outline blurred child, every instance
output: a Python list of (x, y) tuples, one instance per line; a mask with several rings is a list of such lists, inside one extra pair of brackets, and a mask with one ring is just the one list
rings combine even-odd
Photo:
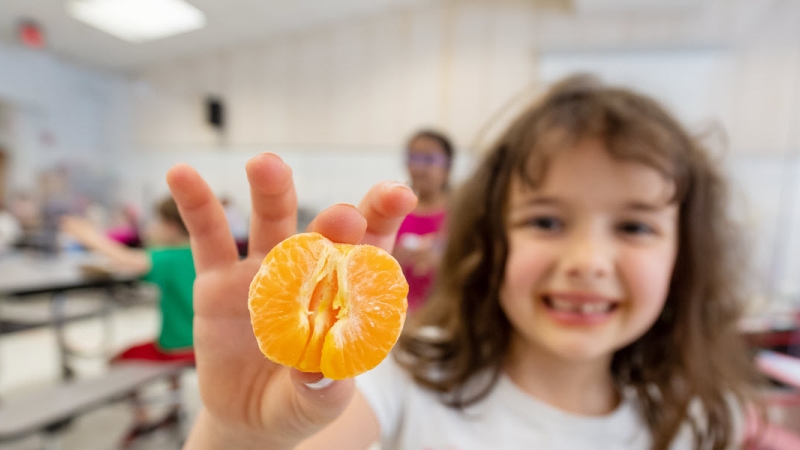
[(15, 217), (10, 211), (6, 209), (1, 200), (0, 201), (0, 255), (10, 250), (22, 235), (22, 230), (19, 223)]
[[(155, 220), (147, 227), (145, 238), (146, 250), (134, 249), (110, 238), (98, 230), (86, 219), (74, 217), (62, 218), (61, 229), (90, 250), (104, 255), (121, 269), (141, 273), (143, 280), (154, 283), (160, 290), (159, 308), (160, 314), (160, 330), (157, 340), (136, 345), (114, 357), (113, 362), (130, 360), (194, 362), (193, 343), (193, 316), (192, 295), (195, 271), (189, 244), (189, 237), (174, 200), (169, 196), (157, 204)], [(125, 440), (129, 441), (160, 426), (177, 423), (180, 411), (176, 405), (161, 421), (149, 423), (146, 412), (135, 397), (136, 423)], [(176, 376), (171, 382), (174, 391), (179, 390), (179, 380)]]
[[(248, 328), (247, 286), (258, 266), (258, 258), (238, 262), (227, 249), (232, 237), (208, 231), (225, 222), (219, 205), (197, 173), (184, 166), (174, 167), (167, 178), (191, 233), (199, 272), (195, 302), (203, 317), (196, 326), (199, 381), (204, 407), (185, 447), (191, 449), (367, 448), (379, 438), (387, 449), (476, 449), (499, 448), (584, 449), (723, 449), (744, 447), (743, 412), (753, 371), (736, 326), (744, 296), (732, 254), (737, 242), (726, 215), (725, 184), (709, 156), (665, 110), (651, 99), (625, 89), (606, 87), (588, 78), (573, 78), (560, 83), (512, 122), (458, 194), (449, 219), (448, 241), (432, 297), (409, 325), (392, 358), (355, 380), (332, 381), (279, 366), (263, 359)], [(358, 211), (337, 204), (316, 217), (314, 229), (340, 242), (366, 242), (389, 248), (402, 215), (413, 206), (399, 187), (384, 184), (370, 190)], [(289, 169), (273, 155), (261, 155), (248, 163), (255, 217), (269, 217), (251, 236), (262, 254), (287, 235), (294, 209)]]
[(419, 199), (416, 209), (405, 218), (398, 231), (394, 254), (401, 266), (409, 285), (408, 302), (409, 310), (413, 311), (423, 304), (427, 297), (434, 278), (444, 241), (442, 229), (445, 222), (449, 180), (454, 151), (449, 139), (441, 133), (430, 130), (424, 130), (416, 133), (408, 142), (406, 155), (408, 172), (411, 180), (411, 187)]
[(141, 241), (138, 222), (138, 213), (135, 207), (131, 205), (123, 205), (114, 210), (112, 215), (110, 225), (105, 232), (109, 238), (130, 247), (136, 248), (141, 247)]

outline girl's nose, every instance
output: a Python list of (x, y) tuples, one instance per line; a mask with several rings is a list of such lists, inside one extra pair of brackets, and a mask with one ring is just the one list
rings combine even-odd
[(613, 254), (613, 244), (609, 238), (596, 231), (587, 231), (572, 236), (565, 252), (562, 257), (562, 265), (568, 277), (574, 279), (583, 279), (588, 280), (607, 277), (613, 272), (614, 259)]

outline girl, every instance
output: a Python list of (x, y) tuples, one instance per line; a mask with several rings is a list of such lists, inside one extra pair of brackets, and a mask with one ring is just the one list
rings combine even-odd
[(440, 256), (443, 239), (441, 230), (445, 221), (448, 186), (454, 151), (449, 139), (441, 133), (431, 130), (423, 130), (414, 134), (407, 146), (407, 169), (411, 179), (411, 186), (419, 200), (416, 209), (404, 219), (397, 234), (394, 256), (401, 265), (409, 285), (408, 302), (410, 312), (415, 310), (423, 304), (427, 298)]
[[(393, 357), (357, 380), (332, 381), (275, 366), (260, 355), (251, 332), (246, 305), (248, 284), (265, 252), (291, 233), (296, 203), (289, 169), (273, 155), (260, 155), (247, 164), (254, 209), (250, 259), (238, 263), (221, 207), (197, 173), (182, 165), (173, 169), (167, 178), (191, 232), (197, 269), (195, 339), (200, 387), (205, 406), (187, 442), (187, 448), (348, 448), (365, 448), (380, 438), (385, 448), (432, 449), (539, 448), (556, 449), (734, 448), (742, 445), (741, 411), (752, 371), (735, 327), (741, 305), (730, 253), (734, 240), (725, 216), (724, 184), (707, 155), (659, 105), (644, 96), (579, 78), (563, 81), (517, 119), (494, 146), (456, 198), (439, 280), (431, 300), (409, 325)], [(389, 248), (402, 216), (414, 207), (414, 195), (400, 185), (382, 184), (370, 190), (358, 210), (339, 204), (323, 212), (310, 227), (340, 242), (364, 242)]]

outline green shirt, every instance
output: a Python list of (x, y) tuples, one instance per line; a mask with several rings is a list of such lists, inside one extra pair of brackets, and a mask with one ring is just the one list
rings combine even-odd
[(150, 258), (151, 270), (142, 278), (157, 285), (161, 292), (159, 303), (161, 315), (161, 325), (158, 340), (159, 347), (166, 350), (191, 348), (193, 344), (193, 285), (196, 275), (190, 247), (154, 248), (147, 251)]

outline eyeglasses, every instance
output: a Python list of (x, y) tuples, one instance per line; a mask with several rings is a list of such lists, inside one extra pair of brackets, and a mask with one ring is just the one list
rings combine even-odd
[(429, 167), (434, 166), (443, 167), (447, 167), (449, 164), (448, 158), (444, 155), (435, 153), (433, 154), (411, 154), (407, 155), (407, 164), (410, 166), (424, 166)]

